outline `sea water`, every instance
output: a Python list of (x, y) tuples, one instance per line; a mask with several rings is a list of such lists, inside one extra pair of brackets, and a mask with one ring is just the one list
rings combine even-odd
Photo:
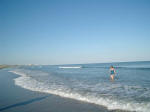
[[(104, 106), (108, 108), (108, 110), (115, 110), (115, 109), (132, 111), (143, 112), (150, 112), (150, 61), (146, 61), (142, 62), (133, 62), (111, 63), (107, 63), (85, 64), (62, 65), (40, 65), (24, 66), (20, 66), (9, 71), (19, 75), (19, 77), (14, 80), (16, 85), (20, 86), (27, 89), (34, 91), (44, 92), (78, 100), (92, 103)], [(110, 77), (109, 68), (112, 64), (116, 70), (115, 80), (111, 82)]]

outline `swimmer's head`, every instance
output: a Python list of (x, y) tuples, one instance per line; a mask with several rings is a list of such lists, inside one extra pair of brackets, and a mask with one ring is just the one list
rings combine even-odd
[(115, 68), (112, 66), (112, 64), (110, 68)]

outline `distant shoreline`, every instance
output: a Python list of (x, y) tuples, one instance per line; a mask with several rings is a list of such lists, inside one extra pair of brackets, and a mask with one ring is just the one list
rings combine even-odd
[(15, 65), (0, 65), (0, 69), (8, 68), (13, 66)]

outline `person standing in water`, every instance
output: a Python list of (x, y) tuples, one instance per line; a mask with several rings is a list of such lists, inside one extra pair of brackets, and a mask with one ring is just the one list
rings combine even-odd
[(110, 69), (110, 77), (113, 82), (114, 79), (114, 75), (115, 77), (116, 72), (113, 66), (111, 66)]

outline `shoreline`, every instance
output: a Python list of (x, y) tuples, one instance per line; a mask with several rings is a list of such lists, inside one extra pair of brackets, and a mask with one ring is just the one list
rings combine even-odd
[[(56, 95), (38, 92), (28, 90), (15, 85), (13, 79), (14, 79), (20, 76), (18, 76), (1, 69), (0, 72), (0, 79), (4, 81), (0, 81), (0, 88), (3, 90), (0, 96), (0, 101), (4, 103), (1, 103), (0, 106), (0, 112), (11, 112), (9, 111), (16, 112), (24, 112), (28, 111), (37, 112), (59, 112), (97, 112), (108, 112), (106, 108), (98, 105), (93, 104), (75, 100), (73, 99), (61, 97)], [(4, 90), (2, 85), (6, 86)]]
[[(17, 112), (21, 111), (22, 112), (31, 111), (42, 112), (40, 111), (47, 112), (51, 111), (54, 112), (127, 112), (129, 111), (117, 110), (108, 110), (106, 107), (94, 104), (69, 98), (63, 97), (57, 95), (39, 92), (33, 91), (26, 89), (23, 88), (14, 84), (14, 79), (20, 77), (19, 75), (8, 72), (7, 70), (1, 69), (0, 72), (0, 79), (5, 81), (0, 81), (0, 85), (4, 85), (5, 85), (5, 89), (0, 96), (0, 101), (3, 102), (4, 102), (4, 104), (0, 104), (0, 112), (11, 112), (9, 111)], [(0, 86), (0, 87), (2, 90), (3, 88)], [(13, 93), (13, 95), (8, 93)], [(11, 101), (9, 100), (12, 99)], [(61, 108), (58, 108), (59, 107)]]
[(6, 68), (10, 67), (10, 65), (0, 65), (0, 69)]
[(10, 68), (18, 66), (19, 65), (0, 65), (0, 70), (6, 68)]

